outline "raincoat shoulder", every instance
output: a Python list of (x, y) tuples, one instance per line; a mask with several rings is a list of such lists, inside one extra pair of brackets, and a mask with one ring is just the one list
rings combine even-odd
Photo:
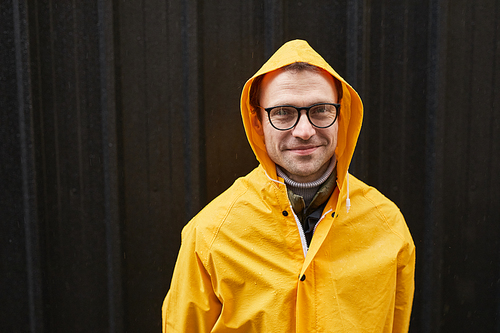
[[(209, 204), (183, 228), (181, 248), (174, 271), (171, 287), (163, 304), (163, 323), (165, 332), (225, 332), (230, 327), (238, 327), (245, 332), (279, 331), (285, 326), (287, 332), (293, 332), (294, 322), (270, 320), (286, 312), (293, 317), (296, 279), (303, 257), (303, 250), (295, 221), (276, 213), (289, 208), (284, 185), (270, 180), (260, 165), (248, 175), (237, 180), (231, 187)], [(287, 299), (287, 304), (279, 308), (274, 305)], [(260, 318), (264, 313), (267, 319)], [(251, 295), (262, 295), (256, 298)]]

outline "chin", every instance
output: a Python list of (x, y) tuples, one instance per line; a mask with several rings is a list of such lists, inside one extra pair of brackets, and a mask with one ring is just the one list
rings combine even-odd
[[(299, 169), (301, 170), (294, 170), (297, 172), (293, 173), (298, 177), (305, 178), (314, 177), (315, 174), (318, 173), (319, 170)], [(319, 174), (317, 178), (322, 177)], [(313, 181), (316, 179), (313, 179), (309, 181)]]

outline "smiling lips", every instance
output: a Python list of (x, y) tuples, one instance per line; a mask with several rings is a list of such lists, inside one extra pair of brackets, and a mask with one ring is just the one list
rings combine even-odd
[(294, 153), (298, 155), (308, 155), (312, 153), (317, 150), (320, 146), (315, 146), (307, 145), (309, 146), (304, 146), (289, 148), (287, 150)]

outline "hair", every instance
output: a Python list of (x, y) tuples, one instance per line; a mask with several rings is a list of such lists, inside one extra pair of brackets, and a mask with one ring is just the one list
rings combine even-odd
[[(252, 85), (250, 89), (250, 95), (249, 101), (252, 113), (256, 113), (260, 121), (261, 119), (261, 113), (257, 112), (260, 107), (260, 97), (262, 82), (264, 77), (267, 73), (260, 75), (253, 80)], [(308, 71), (316, 73), (321, 73), (323, 70), (320, 68), (311, 64), (304, 62), (296, 62), (283, 67), (279, 70), (297, 72)], [(340, 81), (336, 78), (332, 76), (337, 92), (338, 98), (337, 100), (339, 104), (343, 96), (342, 85)]]

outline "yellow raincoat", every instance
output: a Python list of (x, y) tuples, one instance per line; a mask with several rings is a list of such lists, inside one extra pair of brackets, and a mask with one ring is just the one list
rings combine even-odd
[[(362, 103), (356, 92), (304, 41), (296, 40), (284, 44), (244, 86), (241, 101), (241, 112), (248, 139), (260, 165), (245, 177), (239, 179), (227, 190), (207, 206), (187, 224), (182, 233), (182, 243), (169, 291), (163, 305), (163, 332), (404, 332), (408, 330), (414, 287), (414, 273), (415, 251), (412, 239), (403, 217), (398, 208), (375, 189), (348, 175), (348, 169), (360, 130), (362, 119)], [(342, 82), (343, 92), (339, 120), (337, 159), (337, 188), (329, 200), (308, 249), (303, 231), (291, 208), (283, 180), (277, 176), (275, 165), (267, 155), (262, 137), (252, 127), (249, 99), (250, 87), (255, 77), (294, 62), (307, 62), (326, 70)]]

